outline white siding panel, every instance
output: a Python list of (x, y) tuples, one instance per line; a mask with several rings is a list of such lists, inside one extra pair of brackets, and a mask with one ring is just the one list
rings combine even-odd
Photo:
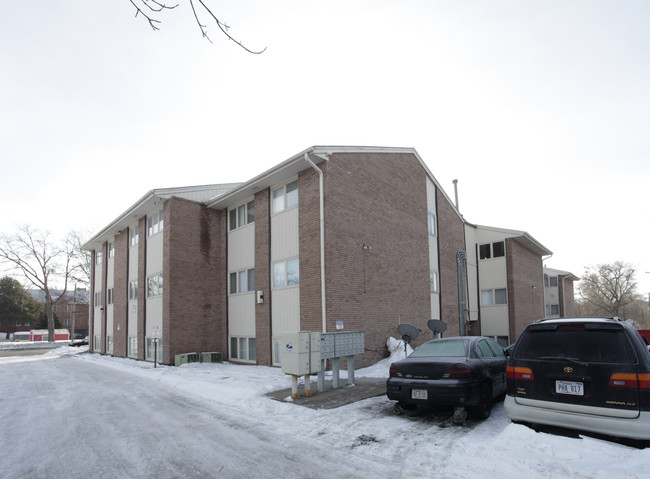
[(153, 332), (156, 328), (159, 332), (159, 337), (162, 337), (162, 319), (163, 305), (162, 296), (147, 299), (146, 310), (146, 337), (153, 337)]
[(138, 329), (137, 312), (138, 300), (132, 300), (134, 301), (129, 301), (128, 306), (128, 336), (137, 336)]
[(507, 305), (495, 305), (497, 306), (481, 307), (481, 334), (484, 336), (509, 336), (509, 325)]
[(298, 229), (299, 223), (298, 208), (294, 208), (276, 215), (271, 218), (271, 261), (299, 256), (299, 236)]
[(254, 223), (250, 225), (231, 231), (228, 236), (228, 271), (234, 271), (254, 267), (255, 247), (255, 232)]
[(480, 289), (483, 290), (487, 289), (504, 288), (507, 286), (507, 266), (505, 257), (487, 260), (483, 260), (479, 262), (480, 273)]
[(436, 213), (436, 191), (434, 183), (427, 177), (427, 208), (429, 212)]
[(255, 293), (250, 293), (238, 294), (229, 296), (228, 308), (229, 328), (229, 335), (239, 337), (255, 337)]
[(281, 336), (285, 332), (300, 330), (300, 289), (296, 287), (292, 288), (272, 290), (272, 316), (273, 320), (272, 329), (272, 334), (274, 338)]
[(160, 233), (147, 238), (146, 261), (146, 268), (147, 274), (152, 274), (163, 271), (163, 234)]
[(476, 245), (476, 229), (472, 227), (466, 226), (465, 231), (467, 250), (466, 268), (467, 286), (466, 291), (468, 296), (467, 299), (467, 306), (469, 309), (469, 316), (471, 321), (475, 321), (479, 319), (478, 315), (479, 309), (479, 293), (477, 287), (478, 264), (475, 243)]

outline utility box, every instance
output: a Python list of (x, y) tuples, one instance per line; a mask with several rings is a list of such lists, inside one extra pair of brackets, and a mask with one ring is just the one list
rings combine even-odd
[(297, 376), (309, 375), (318, 373), (321, 369), (321, 332), (300, 331), (298, 332), (285, 333), (282, 337), (281, 348), (281, 355), (282, 371), (286, 374)]

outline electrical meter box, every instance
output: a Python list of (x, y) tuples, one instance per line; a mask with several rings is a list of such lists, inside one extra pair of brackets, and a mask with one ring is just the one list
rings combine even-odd
[(321, 369), (321, 332), (300, 331), (296, 332), (285, 333), (281, 339), (281, 357), (282, 371), (286, 374), (301, 376), (319, 373)]

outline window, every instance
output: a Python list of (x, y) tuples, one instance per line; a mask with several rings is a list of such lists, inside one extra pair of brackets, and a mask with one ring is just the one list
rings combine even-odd
[(107, 291), (107, 304), (109, 305), (113, 304), (113, 296), (114, 288), (108, 288)]
[(484, 357), (494, 357), (495, 355), (494, 353), (488, 344), (486, 340), (481, 340), (478, 344), (478, 348), (479, 356)]
[(555, 304), (556, 305), (546, 305), (545, 308), (545, 312), (546, 316), (560, 315), (559, 314), (559, 305)]
[(113, 242), (109, 242), (108, 245), (108, 258), (113, 258), (115, 255), (115, 249), (114, 244)]
[(152, 236), (158, 233), (163, 231), (164, 219), (164, 211), (165, 210), (161, 209), (152, 215), (148, 217), (147, 224), (147, 235)]
[(98, 291), (94, 293), (94, 306), (97, 307), (101, 306), (101, 291)]
[(436, 227), (436, 219), (434, 214), (430, 213), (428, 213), (428, 231), (429, 235), (436, 236), (437, 232)]
[(129, 228), (129, 238), (130, 246), (136, 246), (139, 242), (139, 231), (138, 226), (134, 226)]
[(295, 206), (298, 204), (298, 181), (297, 179), (272, 191), (272, 213), (277, 213)]
[(505, 288), (496, 289), (484, 290), (481, 291), (481, 306), (498, 305), (502, 305), (507, 304), (507, 293)]
[(106, 352), (109, 353), (113, 353), (113, 337), (111, 336), (107, 336), (106, 339)]
[(230, 337), (230, 358), (235, 360), (252, 361), (256, 361), (256, 338), (236, 337)]
[(129, 301), (137, 300), (138, 281), (134, 280), (129, 283)]
[(242, 293), (252, 291), (254, 291), (255, 287), (255, 278), (254, 269), (244, 270), (230, 273), (229, 278), (229, 293), (232, 294)]
[(95, 335), (93, 338), (93, 350), (95, 351), (99, 351), (100, 349), (100, 337), (99, 335)]
[(103, 258), (103, 254), (101, 251), (97, 251), (96, 254), (96, 264), (102, 264)]
[(438, 274), (436, 271), (432, 271), (431, 273), (430, 271), (430, 293), (438, 293), (439, 291)]
[(297, 259), (290, 260), (276, 263), (273, 264), (273, 288), (280, 288), (297, 285), (299, 284), (299, 260)]
[(558, 278), (554, 276), (548, 278), (549, 280), (549, 286), (552, 287), (557, 287), (558, 285)]
[(153, 340), (155, 339), (147, 337), (146, 340), (146, 359), (154, 361), (154, 356), (158, 356), (156, 358), (157, 362), (162, 362), (162, 341), (159, 340), (155, 341)]
[(163, 291), (163, 279), (162, 272), (154, 275), (147, 277), (147, 297), (153, 297), (162, 295)]
[(254, 199), (244, 204), (230, 210), (229, 213), (229, 232), (235, 229), (246, 225), (254, 222), (255, 218), (254, 209)]
[(483, 244), (479, 246), (479, 259), (487, 259), (501, 257), (505, 256), (505, 244), (504, 240), (499, 242)]
[(131, 336), (129, 336), (128, 343), (128, 356), (131, 357), (137, 357), (137, 337)]

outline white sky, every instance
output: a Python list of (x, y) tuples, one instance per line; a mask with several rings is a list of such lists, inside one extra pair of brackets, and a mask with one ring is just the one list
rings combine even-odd
[(582, 276), (585, 266), (622, 260), (637, 267), (640, 293), (650, 293), (649, 233), (650, 131), (650, 3), (644, 0), (456, 1), (207, 1), (217, 15), (231, 25), (231, 33), (252, 49), (268, 48), (260, 57), (246, 53), (210, 25), (212, 44), (202, 38), (186, 0), (162, 19), (161, 31), (153, 32), (127, 0), (61, 1), (53, 2), (8, 2), (0, 18), (0, 232), (10, 232), (22, 222), (60, 234), (75, 228), (97, 232), (151, 189), (248, 180), (311, 145), (360, 145), (414, 147), (452, 199), (454, 177), (459, 180), (460, 209), (469, 222), (526, 231), (555, 253), (545, 264)]

